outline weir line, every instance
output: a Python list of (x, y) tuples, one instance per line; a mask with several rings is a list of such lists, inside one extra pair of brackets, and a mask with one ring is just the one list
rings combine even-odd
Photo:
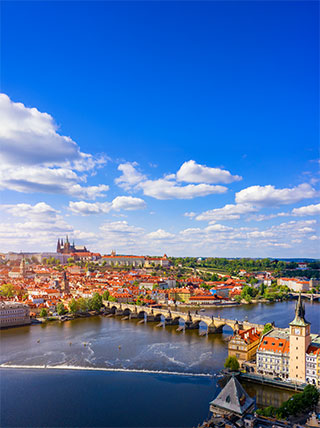
[(157, 374), (181, 376), (204, 377), (208, 377), (212, 378), (215, 377), (215, 374), (203, 373), (197, 373), (177, 372), (143, 369), (137, 369), (115, 368), (92, 367), (78, 366), (58, 365), (54, 366), (44, 365), (21, 365), (2, 363), (4, 364), (0, 364), (0, 368), (9, 369), (24, 369), (51, 370), (68, 370), (93, 371), (116, 372), (134, 373), (149, 374)]

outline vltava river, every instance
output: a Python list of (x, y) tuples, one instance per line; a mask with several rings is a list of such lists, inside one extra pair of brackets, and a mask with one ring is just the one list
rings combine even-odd
[[(217, 376), (227, 355), (226, 339), (231, 332), (226, 329), (223, 334), (200, 337), (198, 331), (176, 332), (177, 326), (158, 328), (155, 323), (139, 324), (137, 320), (126, 321), (116, 318), (95, 317), (67, 322), (24, 327), (1, 331), (0, 364), (25, 367), (21, 368), (2, 368), (0, 372), (1, 416), (0, 425), (22, 427), (40, 426), (63, 427), (85, 426), (134, 427), (194, 427), (208, 416), (209, 402), (217, 394)], [(207, 310), (205, 314), (212, 314), (241, 320), (247, 318), (251, 321), (259, 323), (275, 321), (277, 326), (285, 328), (294, 317), (294, 301), (290, 302)], [(275, 404), (288, 398), (288, 393), (260, 387), (256, 389), (250, 385), (250, 394), (257, 394), (258, 404), (269, 405), (271, 398)], [(319, 333), (319, 303), (306, 303), (306, 317), (312, 324), (312, 333)]]

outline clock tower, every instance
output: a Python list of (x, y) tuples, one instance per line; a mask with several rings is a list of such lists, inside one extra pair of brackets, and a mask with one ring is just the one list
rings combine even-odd
[(290, 346), (289, 369), (289, 377), (293, 382), (304, 383), (306, 382), (306, 353), (311, 341), (310, 330), (310, 323), (305, 320), (305, 308), (301, 300), (301, 292), (295, 309), (295, 318), (290, 324)]

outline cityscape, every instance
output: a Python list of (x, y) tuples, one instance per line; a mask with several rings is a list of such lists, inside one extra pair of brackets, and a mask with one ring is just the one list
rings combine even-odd
[(210, 428), (285, 428), (320, 427), (320, 250), (319, 41), (319, 1), (154, 1), (44, 2), (5, 0), (1, 2), (0, 145), (0, 426), (6, 428)]
[[(226, 358), (220, 372), (229, 380), (214, 400), (210, 402), (211, 415), (201, 426), (218, 426), (236, 421), (261, 426), (273, 426), (278, 415), (306, 426), (317, 426), (316, 413), (309, 414), (316, 407), (320, 384), (320, 335), (311, 331), (313, 326), (307, 319), (305, 301), (310, 303), (318, 332), (319, 327), (320, 275), (320, 261), (297, 262), (272, 260), (190, 258), (156, 257), (133, 255), (118, 255), (114, 249), (109, 255), (90, 251), (86, 246), (78, 246), (67, 237), (57, 239), (56, 252), (24, 253), (2, 253), (2, 264), (0, 268), (1, 292), (0, 322), (2, 330), (22, 326), (35, 328), (53, 323), (70, 323), (80, 318), (103, 317), (107, 322), (110, 317), (122, 323), (126, 321), (135, 326), (152, 326), (162, 332), (169, 328), (182, 336), (194, 332), (199, 338), (199, 345), (213, 336), (221, 337), (226, 347)], [(287, 409), (287, 401), (279, 402), (279, 409), (271, 405), (259, 408), (254, 396), (250, 397), (243, 387), (241, 381), (288, 392), (315, 395), (312, 399), (313, 407), (309, 403), (302, 408)], [(266, 319), (256, 322), (247, 316), (242, 319), (222, 311), (239, 309), (248, 306), (257, 308), (270, 304), (271, 308)], [(67, 359), (57, 364), (27, 364), (5, 359), (5, 352), (2, 356), (1, 368), (29, 369), (33, 367), (61, 370), (72, 369)], [(291, 302), (292, 313), (287, 314), (293, 319), (286, 325), (272, 318), (272, 305), (283, 305)], [(82, 369), (104, 370), (88, 360)], [(137, 367), (125, 368), (117, 363), (109, 370), (142, 370)], [(226, 398), (232, 390), (234, 406), (228, 405)], [(222, 261), (226, 262), (223, 269), (211, 267)], [(177, 374), (191, 374), (188, 370), (175, 369)], [(241, 400), (243, 393), (246, 398), (245, 405)], [(263, 266), (269, 266), (268, 270), (259, 270)], [(307, 385), (314, 389), (310, 391), (305, 389)], [(41, 348), (41, 338), (36, 341)], [(126, 345), (118, 344), (119, 350)]]

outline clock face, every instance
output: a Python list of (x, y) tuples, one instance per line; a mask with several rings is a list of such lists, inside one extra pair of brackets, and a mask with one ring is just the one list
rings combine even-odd
[(300, 329), (298, 328), (295, 329), (295, 334), (298, 335), (300, 335)]

